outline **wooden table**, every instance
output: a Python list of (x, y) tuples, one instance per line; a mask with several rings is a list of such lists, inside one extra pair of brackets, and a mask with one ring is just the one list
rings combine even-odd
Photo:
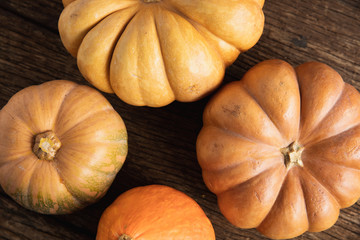
[[(238, 229), (229, 224), (218, 209), (215, 195), (208, 191), (202, 180), (201, 171), (196, 158), (195, 143), (199, 131), (202, 125), (202, 114), (204, 107), (211, 96), (195, 103), (182, 103), (176, 102), (162, 108), (135, 107), (127, 105), (113, 95), (104, 94), (124, 119), (129, 133), (129, 153), (125, 164), (105, 197), (97, 203), (70, 215), (54, 216), (42, 215), (26, 210), (17, 204), (0, 189), (0, 239), (24, 240), (61, 239), (95, 239), (98, 221), (104, 209), (121, 193), (136, 186), (152, 184), (164, 184), (185, 192), (200, 204), (212, 222), (219, 240), (252, 239), (265, 239), (262, 235), (253, 229), (247, 230)], [(249, 51), (242, 54), (232, 66), (227, 69), (224, 83), (239, 80), (250, 67), (263, 60), (277, 58), (284, 59), (295, 66), (307, 61), (320, 61), (328, 64), (340, 73), (345, 81), (353, 85), (360, 91), (360, 0), (267, 0), (264, 7), (266, 22), (264, 33), (257, 45)], [(63, 7), (60, 0), (47, 1), (43, 0), (30, 1), (8, 0), (0, 0), (0, 109), (4, 106), (13, 94), (24, 88), (34, 84), (38, 84), (54, 79), (67, 79), (83, 84), (87, 84), (77, 69), (76, 60), (67, 53), (60, 40), (57, 28), (57, 21)], [(319, 233), (305, 233), (297, 239), (360, 239), (360, 200), (355, 205), (342, 211), (336, 225), (326, 231)]]

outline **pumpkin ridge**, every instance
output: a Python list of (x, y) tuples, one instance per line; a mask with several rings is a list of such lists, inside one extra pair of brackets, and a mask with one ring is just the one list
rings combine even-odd
[[(117, 37), (116, 44), (114, 44), (113, 49), (112, 49), (110, 58), (108, 68), (109, 74), (110, 72), (111, 64), (114, 54), (115, 49), (120, 39), (127, 28), (132, 21), (139, 12), (139, 10), (137, 10), (131, 18), (130, 16), (130, 18), (124, 26), (123, 30), (121, 31)], [(131, 6), (131, 7), (123, 8), (125, 9), (120, 9), (115, 12), (117, 12), (128, 9), (132, 7), (134, 6)], [(110, 75), (109, 78), (109, 84), (111, 85), (110, 79)]]
[(107, 182), (108, 182), (108, 187), (104, 189), (106, 190), (100, 191), (95, 191), (97, 190), (92, 191), (86, 184), (86, 183), (82, 184), (78, 187), (70, 187), (71, 184), (62, 176), (61, 171), (57, 166), (54, 166), (58, 174), (60, 181), (60, 182), (66, 189), (71, 196), (75, 199), (82, 205), (87, 205), (91, 202), (90, 198), (92, 198), (87, 194), (85, 193), (83, 198), (79, 195), (77, 193), (83, 194), (83, 192), (78, 188), (84, 188), (88, 189), (92, 192), (96, 192), (96, 195), (93, 197), (98, 199), (102, 194), (106, 193), (109, 186), (110, 184), (111, 186), (112, 181), (107, 180), (112, 179), (116, 176), (117, 172), (116, 171), (112, 174), (111, 175), (104, 172), (98, 171), (98, 170), (87, 167), (82, 167), (82, 169), (86, 169), (93, 172), (95, 171), (99, 173), (96, 175), (102, 175), (104, 180), (102, 181)]
[[(10, 168), (22, 162), (26, 160), (25, 158), (21, 159), (17, 157), (14, 159), (6, 162), (1, 165), (0, 166), (0, 172), (1, 174), (1, 169), (8, 165), (12, 164), (13, 166), (10, 166)], [(32, 151), (30, 150), (27, 156), (28, 157), (32, 157), (33, 155)], [(2, 177), (0, 179), (0, 184), (4, 189), (4, 191), (6, 186), (1, 183), (1, 179), (5, 179)], [(34, 171), (33, 167), (32, 169), (31, 167), (32, 171)]]
[[(178, 16), (182, 18), (191, 24), (195, 30), (199, 33), (199, 35), (203, 36), (203, 35), (196, 26), (196, 23), (211, 35), (224, 42), (230, 46), (238, 50), (240, 55), (241, 51), (233, 45), (217, 36), (206, 28), (202, 24), (195, 21), (183, 14), (182, 13), (181, 11), (177, 11), (176, 9), (172, 10), (168, 10), (168, 11), (178, 15)], [(217, 46), (214, 46), (215, 52), (218, 54), (219, 58), (223, 60), (224, 67), (226, 67), (225, 61), (222, 56)], [(209, 46), (213, 46), (213, 44), (211, 44), (207, 38), (203, 37), (203, 39), (207, 42)]]
[[(264, 218), (262, 222), (256, 228), (258, 231), (264, 234), (262, 230), (261, 232), (261, 228), (264, 223), (267, 219), (269, 217), (273, 217), (269, 214), (271, 214), (274, 209), (274, 208), (279, 202), (279, 200), (281, 204), (281, 198), (279, 198), (280, 194), (283, 194), (283, 191), (286, 191), (287, 187), (288, 189), (289, 187), (285, 185), (285, 183), (289, 177), (289, 170), (286, 174), (286, 176), (284, 177), (282, 185), (280, 189), (273, 205), (270, 210)], [(308, 228), (301, 233), (300, 236), (302, 234), (307, 231), (308, 231), (310, 222), (309, 221), (308, 213), (307, 211), (307, 207), (305, 199), (305, 195), (302, 184), (301, 179), (299, 176), (299, 174), (293, 173), (291, 174), (295, 174), (297, 175), (293, 177), (298, 180), (298, 183), (301, 188), (301, 194), (302, 198), (305, 208), (305, 213), (307, 220), (308, 224)], [(267, 237), (269, 237), (273, 239), (283, 239), (294, 238), (292, 237), (286, 237), (282, 236), (282, 237), (271, 236), (267, 235)], [(283, 211), (282, 208), (278, 208), (280, 207), (276, 208), (281, 210), (279, 211)], [(278, 218), (274, 220), (279, 220), (279, 218)], [(294, 237), (299, 236), (298, 234)]]
[(285, 142), (284, 136), (283, 135), (281, 130), (280, 132), (280, 129), (278, 125), (273, 120), (265, 110), (263, 107), (258, 101), (250, 92), (246, 87), (245, 84), (242, 84), (240, 85), (245, 91), (254, 101), (260, 108), (264, 113), (273, 125), (277, 130), (280, 135), (284, 141)]
[(171, 90), (173, 94), (175, 97), (176, 99), (175, 91), (173, 90), (174, 88), (172, 84), (172, 81), (169, 81), (169, 75), (167, 70), (164, 56), (163, 49), (161, 42), (159, 33), (158, 24), (155, 16), (154, 18), (155, 28), (157, 36), (158, 41), (160, 48), (159, 48), (160, 50), (162, 61), (164, 67), (164, 71)]
[(312, 177), (314, 181), (315, 181), (326, 191), (335, 199), (339, 207), (341, 207), (339, 199), (337, 198), (335, 194), (322, 184), (311, 172), (306, 169), (306, 165), (304, 165), (304, 167), (302, 169), (303, 171)]
[(308, 148), (320, 143), (324, 141), (326, 141), (332, 138), (338, 137), (337, 136), (347, 132), (348, 131), (350, 131), (355, 128), (360, 126), (360, 122), (350, 126), (344, 130), (333, 135), (320, 140), (307, 143), (306, 146)]
[[(360, 125), (360, 115), (353, 117), (354, 115), (350, 118), (347, 118), (354, 122), (350, 123), (352, 122), (347, 122), (345, 126), (341, 129), (337, 131), (332, 131), (332, 135), (324, 137), (321, 139), (312, 139), (308, 140), (309, 136), (313, 135), (320, 126), (326, 122), (326, 121), (331, 114), (336, 113), (339, 109), (338, 105), (342, 106), (344, 100), (344, 96), (345, 96), (350, 93), (349, 92), (351, 90), (358, 91), (350, 85), (344, 83), (344, 87), (341, 95), (329, 112), (326, 115), (319, 123), (315, 129), (305, 138), (305, 145), (313, 145), (324, 140), (329, 139), (333, 137), (335, 137), (352, 129)], [(351, 110), (352, 107), (345, 106), (345, 110)], [(339, 121), (340, 122), (346, 118), (340, 118)], [(346, 89), (349, 90), (349, 91), (346, 91)], [(353, 106), (354, 102), (352, 105)]]
[[(102, 21), (109, 16), (114, 13), (121, 10), (134, 6), (140, 4), (136, 2), (135, 2), (131, 4), (132, 5), (124, 8), (117, 9), (106, 14), (101, 18), (96, 21), (90, 26), (86, 29), (83, 31), (85, 32), (82, 37), (80, 42), (76, 48), (75, 53), (75, 55), (72, 54), (71, 51), (68, 50), (71, 54), (72, 55), (76, 58), (78, 53), (78, 51), (86, 35), (96, 26)], [(65, 6), (63, 11), (60, 16), (59, 19), (58, 25), (60, 25), (60, 21), (61, 17), (62, 16), (64, 11), (68, 6), (69, 5)], [(72, 14), (78, 14), (73, 12)], [(60, 31), (60, 27), (58, 27), (59, 29), (59, 33)], [(73, 0), (73, 2), (77, 2), (74, 0)], [(67, 48), (67, 47), (64, 48), (68, 49)], [(61, 33), (60, 36), (61, 38)], [(65, 44), (63, 45), (65, 46)]]
[[(5, 166), (12, 163), (15, 164), (19, 162), (24, 161), (24, 159), (19, 159), (18, 155), (15, 155), (16, 156), (11, 157), (7, 157), (8, 161), (1, 163), (0, 164), (0, 169)], [(22, 152), (20, 153), (22, 154), (18, 154), (20, 155), (25, 154), (29, 154), (26, 156), (32, 156), (32, 151), (26, 150)], [(15, 161), (17, 162), (14, 162)]]
[[(205, 29), (211, 34), (217, 38), (220, 39), (229, 45), (237, 49), (241, 52), (244, 52), (232, 44), (216, 35), (202, 24), (196, 21), (189, 17), (174, 6), (172, 6), (171, 10), (178, 15), (183, 18), (187, 21), (198, 31), (198, 29), (194, 26), (193, 22), (197, 22), (195, 23), (199, 25), (204, 29)], [(217, 53), (219, 53), (217, 48), (216, 47)], [(221, 59), (222, 59), (221, 55), (219, 54)], [(207, 42), (209, 41), (207, 40), (206, 40)]]
[(56, 162), (54, 161), (50, 163), (52, 164), (52, 165), (55, 169), (57, 173), (59, 178), (59, 182), (64, 186), (67, 191), (79, 204), (77, 205), (87, 204), (87, 201), (82, 200), (71, 191), (70, 190), (70, 189), (67, 184), (67, 180), (66, 182), (65, 180), (61, 174), (61, 173), (60, 169), (56, 166)]
[[(301, 124), (302, 122), (300, 118), (300, 135), (299, 139), (305, 139), (309, 137), (310, 136), (312, 136), (314, 131), (316, 131), (321, 124), (332, 111), (334, 108), (338, 103), (342, 97), (345, 91), (345, 84), (343, 84), (342, 87), (341, 93), (339, 95), (337, 99), (334, 103), (333, 106), (330, 107), (328, 111), (316, 125), (314, 125), (312, 130), (311, 130), (307, 136), (301, 136), (302, 128)], [(300, 96), (301, 94), (300, 88), (300, 84), (299, 82), (299, 86)], [(302, 145), (306, 145), (309, 143), (307, 142), (306, 142)], [(301, 142), (303, 142), (302, 140)], [(301, 112), (301, 109), (300, 110)]]
[[(308, 171), (303, 171), (303, 174), (300, 174), (300, 181), (303, 192), (303, 194), (305, 202), (306, 210), (305, 208), (308, 217), (309, 225), (308, 224), (309, 228), (307, 231), (312, 231), (310, 230), (314, 227), (313, 226), (310, 221), (311, 217), (309, 217), (309, 215), (311, 211), (308, 210), (310, 203), (308, 205), (307, 197), (306, 197), (307, 195), (305, 191), (303, 190), (307, 187), (306, 186), (304, 182), (304, 174), (309, 174)], [(315, 179), (315, 180), (319, 185), (322, 189), (324, 191), (332, 198), (336, 201), (337, 204), (336, 207), (340, 212), (340, 206), (338, 203), (337, 199), (322, 185)], [(327, 227), (326, 229), (331, 227), (332, 225), (328, 226)], [(314, 179), (312, 175), (309, 177)], [(339, 214), (336, 215), (339, 216)], [(325, 230), (324, 228), (323, 230)]]
[[(106, 68), (107, 68), (107, 78), (108, 86), (111, 88), (112, 92), (105, 91), (103, 88), (102, 91), (110, 93), (114, 93), (114, 91), (112, 88), (110, 78), (110, 72), (111, 64), (114, 53), (114, 51), (121, 37), (131, 21), (135, 17), (139, 10), (138, 6), (130, 6), (125, 8), (116, 10), (102, 19), (87, 32), (79, 46), (78, 51), (78, 55), (81, 48), (81, 46), (84, 44), (85, 40), (90, 33), (94, 30), (95, 31), (97, 27), (109, 18), (122, 11), (126, 11), (132, 8), (137, 10), (134, 10), (134, 14), (128, 19), (123, 27), (123, 28), (114, 39), (114, 43), (110, 51), (110, 55), (109, 55)], [(101, 90), (101, 89), (102, 88), (98, 87), (98, 83), (95, 84), (93, 83), (98, 81), (94, 78), (90, 80), (83, 74), (84, 78), (91, 84), (95, 87)], [(79, 70), (83, 70), (80, 67), (79, 61), (79, 57), (77, 63), (79, 67)]]
[[(242, 184), (247, 182), (256, 177), (264, 173), (269, 170), (274, 169), (272, 168), (279, 167), (276, 165), (281, 165), (281, 161), (276, 161), (280, 159), (279, 156), (275, 156), (271, 157), (262, 159), (261, 160), (270, 162), (271, 161), (275, 162), (272, 165), (268, 163), (271, 166), (261, 167), (258, 168), (264, 168), (259, 171), (254, 170), (254, 174), (253, 175), (243, 179), (242, 179), (240, 183), (239, 180), (233, 181), (237, 183), (228, 184), (227, 182), (227, 189), (226, 189), (222, 191), (216, 191), (216, 188), (220, 188), (218, 187), (214, 187), (213, 184), (209, 185), (209, 189), (211, 189), (211, 191), (217, 195), (227, 191), (227, 190), (231, 190)], [(218, 178), (220, 174), (224, 174), (224, 172), (231, 171), (231, 169), (236, 168), (240, 168), (242, 164), (246, 164), (246, 162), (254, 162), (251, 160), (247, 160), (245, 161), (240, 162), (242, 163), (233, 164), (232, 166), (228, 166), (219, 170), (207, 170), (205, 169), (202, 171), (204, 180), (205, 179), (210, 179), (206, 176), (210, 175), (214, 175)], [(207, 180), (208, 183), (211, 180)], [(229, 174), (232, 175), (234, 174)]]
[[(318, 161), (330, 164), (335, 165), (339, 167), (353, 171), (358, 171), (360, 174), (360, 169), (355, 168), (339, 164), (340, 163), (333, 162), (329, 162), (327, 159), (323, 158), (319, 157), (321, 158), (316, 158), (316, 161)], [(307, 160), (310, 161), (312, 160)]]
[(275, 154), (277, 153), (274, 152), (274, 156), (265, 156), (261, 158), (255, 158), (241, 161), (237, 162), (234, 163), (225, 167), (221, 168), (214, 169), (206, 168), (206, 166), (203, 166), (202, 169), (206, 171), (215, 173), (218, 172), (226, 171), (233, 168), (239, 167), (240, 165), (250, 161), (250, 162), (256, 160), (260, 160), (260, 161), (272, 159), (276, 159), (280, 156)]
[[(34, 177), (35, 168), (34, 170), (34, 168), (38, 163), (39, 165), (38, 161), (41, 161), (37, 159), (37, 161), (34, 161), (31, 168), (32, 169), (31, 176), (26, 187), (23, 189), (26, 189), (26, 194), (23, 195), (28, 197), (27, 201), (26, 202), (28, 206), (31, 206), (32, 204), (32, 200), (33, 200), (31, 196), (29, 197), (28, 198), (29, 194), (32, 184), (31, 183)], [(49, 164), (48, 162), (45, 164)]]
[(9, 112), (8, 111), (6, 108), (2, 108), (4, 109), (0, 109), (1, 112), (4, 113), (8, 114), (12, 119), (16, 119), (20, 121), (24, 127), (25, 126), (32, 134), (33, 135), (35, 135), (34, 131), (28, 126), (24, 120), (17, 116), (12, 114)]
[(72, 130), (80, 125), (85, 121), (89, 119), (102, 112), (106, 111), (110, 111), (115, 110), (111, 107), (113, 106), (109, 106), (108, 108), (102, 109), (99, 110), (94, 112), (71, 127), (65, 132), (63, 132), (60, 136), (59, 134), (59, 139), (63, 138), (63, 136), (65, 136)]
[(61, 106), (60, 104), (59, 108), (57, 112), (57, 115), (55, 116), (52, 128), (55, 129), (55, 126), (58, 121), (60, 112), (63, 110), (64, 105), (65, 101), (68, 97), (78, 86), (79, 85), (75, 85), (66, 93), (61, 101)]
[[(279, 168), (279, 166), (275, 166), (277, 165), (270, 167), (264, 170), (244, 181), (233, 186), (234, 187), (229, 188), (226, 190), (220, 193), (215, 194), (219, 197), (222, 194), (226, 192), (229, 192), (235, 190), (235, 189), (240, 187), (241, 185), (249, 183), (251, 181), (256, 178), (261, 177), (259, 176), (265, 173), (270, 172), (275, 169)], [(285, 174), (283, 181), (285, 180), (286, 176)], [(280, 162), (279, 165), (281, 166)], [(277, 199), (277, 198), (278, 197), (274, 198)]]
[(240, 133), (226, 129), (223, 128), (217, 124), (213, 122), (211, 123), (213, 124), (207, 124), (207, 126), (212, 126), (219, 129), (223, 131), (227, 134), (244, 139), (250, 141), (250, 142), (258, 144), (277, 149), (277, 147), (260, 141), (256, 139), (252, 139), (248, 137), (244, 136)]

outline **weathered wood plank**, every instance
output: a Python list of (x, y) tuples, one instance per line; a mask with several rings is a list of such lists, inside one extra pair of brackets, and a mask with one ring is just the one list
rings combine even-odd
[[(202, 111), (209, 97), (195, 103), (174, 103), (161, 109), (139, 108), (126, 105), (113, 95), (104, 94), (124, 119), (129, 133), (129, 154), (125, 164), (106, 196), (97, 203), (71, 215), (57, 216), (42, 215), (28, 211), (19, 206), (1, 190), (0, 195), (0, 239), (94, 239), (96, 234), (96, 226), (102, 212), (120, 193), (135, 186), (151, 184), (165, 184), (183, 191), (195, 199), (203, 208), (213, 223), (218, 239), (265, 239), (255, 230), (240, 230), (230, 225), (220, 213), (216, 203), (216, 197), (206, 189), (201, 177), (201, 171), (196, 159), (195, 142), (202, 123)], [(234, 65), (229, 68), (226, 75), (225, 82), (239, 79), (252, 66), (262, 60), (273, 58), (281, 58), (295, 65), (312, 60), (321, 61), (328, 64), (337, 70), (345, 80), (360, 89), (360, 15), (360, 1), (340, 0), (303, 1), (267, 0), (265, 5), (266, 25), (264, 33), (259, 43), (248, 52), (241, 55)], [(0, 109), (14, 93), (25, 87), (54, 79), (67, 79), (86, 84), (77, 69), (75, 60), (63, 48), (57, 32), (57, 19), (62, 9), (61, 1), (27, 1), (7, 0), (0, 3)], [(342, 211), (337, 224), (330, 229), (321, 233), (306, 233), (297, 239), (357, 239), (360, 235), (360, 200), (356, 205)]]

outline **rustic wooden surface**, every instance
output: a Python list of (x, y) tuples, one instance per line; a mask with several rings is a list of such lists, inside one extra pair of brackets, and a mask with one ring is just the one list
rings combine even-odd
[[(55, 216), (42, 215), (26, 210), (17, 204), (0, 189), (0, 239), (22, 240), (63, 239), (81, 240), (86, 239), (95, 239), (98, 221), (104, 209), (122, 192), (136, 186), (152, 184), (164, 184), (185, 192), (200, 204), (212, 222), (219, 240), (254, 239), (266, 239), (254, 229), (246, 230), (238, 229), (229, 224), (220, 213), (216, 203), (216, 196), (208, 191), (202, 180), (201, 171), (196, 159), (195, 146), (196, 137), (202, 125), (202, 110), (211, 96), (194, 103), (182, 103), (176, 102), (166, 107), (155, 109), (144, 107), (134, 107), (127, 105), (112, 95), (104, 94), (123, 118), (127, 126), (129, 135), (129, 153), (125, 164), (105, 197), (97, 203), (71, 215)], [(240, 79), (249, 68), (262, 60), (279, 58), (287, 61), (295, 66), (307, 61), (317, 60), (326, 63), (338, 71), (347, 83), (351, 83), (360, 91), (360, 0), (266, 0), (264, 8), (266, 19), (264, 34), (256, 46), (239, 57), (235, 64), (228, 68), (224, 83)], [(86, 84), (77, 69), (76, 62), (65, 50), (58, 35), (57, 21), (62, 9), (61, 0), (41, 1), (0, 0), (0, 109), (4, 106), (13, 94), (24, 88), (34, 84), (38, 84), (54, 79), (66, 79)], [(326, 231), (319, 233), (305, 233), (297, 239), (360, 239), (360, 200), (355, 205), (342, 211), (336, 225)]]

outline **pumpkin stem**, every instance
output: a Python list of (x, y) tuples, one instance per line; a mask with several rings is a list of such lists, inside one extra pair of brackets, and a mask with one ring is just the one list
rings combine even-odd
[(35, 142), (33, 147), (33, 151), (36, 156), (41, 160), (46, 160), (51, 161), (54, 159), (57, 152), (60, 148), (61, 147), (61, 143), (53, 131), (50, 130), (43, 133), (41, 133), (35, 136)]
[(301, 155), (304, 149), (304, 147), (295, 141), (295, 142), (292, 143), (287, 147), (280, 149), (281, 152), (284, 156), (284, 163), (287, 169), (288, 170), (294, 166), (298, 165), (299, 166), (303, 167), (304, 166), (301, 158)]
[(135, 240), (135, 239), (126, 234), (122, 234), (118, 239), (119, 240)]

